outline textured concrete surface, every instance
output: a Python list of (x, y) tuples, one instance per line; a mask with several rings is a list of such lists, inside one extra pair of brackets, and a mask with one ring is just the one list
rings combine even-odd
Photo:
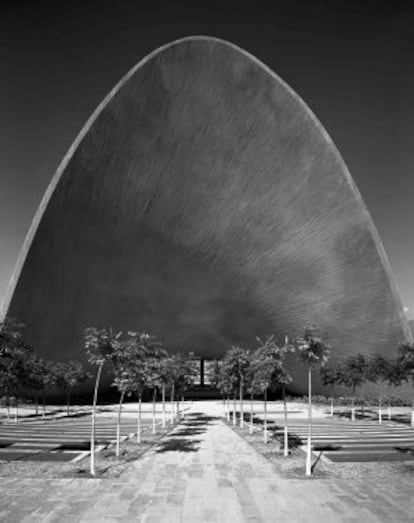
[(72, 522), (140, 522), (144, 523), (269, 522), (279, 521), (288, 523), (311, 522), (413, 522), (412, 499), (414, 488), (409, 478), (399, 478), (392, 484), (374, 483), (352, 480), (288, 480), (280, 478), (271, 464), (215, 416), (220, 413), (220, 407), (205, 404), (196, 406), (203, 413), (187, 418), (187, 423), (176, 428), (169, 438), (132, 465), (121, 477), (115, 480), (18, 480), (0, 480), (0, 519), (5, 522)]
[(386, 256), (367, 211), (345, 165), (325, 130), (299, 97), (283, 81), (254, 58), (232, 44), (209, 38), (189, 38), (163, 47), (138, 64), (103, 101), (69, 151), (47, 191), (23, 249), (3, 309), (27, 324), (27, 339), (44, 355), (61, 358), (78, 357), (82, 349), (82, 329), (89, 325), (113, 326), (120, 329), (145, 329), (158, 335), (173, 350), (187, 346), (208, 357), (220, 354), (234, 343), (253, 344), (256, 336), (269, 333), (297, 335), (305, 323), (316, 323), (338, 353), (389, 351), (410, 334)]

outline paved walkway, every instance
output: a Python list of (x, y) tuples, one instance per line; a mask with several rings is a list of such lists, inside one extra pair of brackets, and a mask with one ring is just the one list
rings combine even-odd
[(367, 484), (357, 481), (321, 480), (287, 480), (279, 477), (272, 464), (263, 458), (214, 415), (218, 407), (211, 404), (194, 405), (194, 409), (203, 406), (202, 414), (194, 413), (165, 440), (128, 469), (120, 478), (107, 480), (79, 479), (63, 480), (0, 480), (0, 521), (7, 523), (16, 521), (33, 522), (128, 522), (139, 521), (144, 523), (207, 522), (328, 522), (403, 522), (414, 521), (413, 508), (414, 485), (408, 480), (400, 479), (394, 485), (378, 484)]

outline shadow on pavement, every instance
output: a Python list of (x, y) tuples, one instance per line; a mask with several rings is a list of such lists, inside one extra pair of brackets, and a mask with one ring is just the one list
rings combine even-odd
[(171, 451), (186, 452), (197, 452), (199, 449), (199, 444), (202, 440), (192, 440), (184, 438), (179, 438), (171, 437), (160, 444), (155, 451), (157, 453), (162, 453)]
[(155, 451), (157, 453), (172, 451), (185, 452), (194, 452), (198, 451), (201, 440), (199, 439), (193, 439), (192, 436), (200, 435), (206, 432), (208, 425), (219, 418), (199, 413), (192, 413), (184, 420), (180, 424), (165, 440), (158, 445)]

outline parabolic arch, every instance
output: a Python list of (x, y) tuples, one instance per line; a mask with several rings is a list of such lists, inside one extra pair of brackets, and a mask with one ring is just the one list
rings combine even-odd
[(159, 336), (171, 350), (190, 349), (207, 357), (219, 356), (233, 343), (253, 347), (256, 336), (272, 332), (279, 336), (297, 334), (305, 323), (317, 324), (338, 356), (359, 352), (383, 354), (393, 350), (400, 341), (412, 338), (386, 254), (362, 198), (330, 137), (305, 103), (278, 76), (249, 53), (228, 42), (209, 37), (188, 37), (160, 47), (135, 66), (112, 90), (94, 112), (67, 153), (46, 191), (25, 241), (3, 303), (0, 318), (8, 314), (26, 323), (26, 338), (44, 356), (63, 360), (82, 356), (82, 331), (88, 325), (147, 330)]

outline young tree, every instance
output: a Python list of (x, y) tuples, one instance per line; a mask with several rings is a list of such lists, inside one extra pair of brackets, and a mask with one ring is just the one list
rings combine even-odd
[(388, 365), (386, 369), (386, 373), (385, 380), (388, 386), (389, 393), (388, 396), (388, 405), (387, 412), (388, 420), (391, 421), (392, 419), (392, 404), (391, 406), (392, 398), (392, 387), (399, 387), (406, 378), (405, 371), (402, 363), (399, 358), (393, 358), (388, 361)]
[(328, 360), (330, 352), (330, 346), (324, 343), (324, 342), (315, 326), (305, 327), (304, 335), (296, 341), (296, 345), (300, 360), (307, 366), (308, 372), (308, 397), (309, 401), (308, 412), (308, 429), (307, 446), (306, 469), (306, 475), (310, 476), (312, 473), (311, 459), (312, 437), (312, 369), (316, 366), (320, 367), (326, 364)]
[(28, 355), (21, 349), (15, 347), (1, 353), (0, 359), (0, 387), (5, 392), (8, 408), (11, 403), (14, 403), (15, 411), (15, 415), (14, 419), (16, 423), (18, 419), (19, 395), (26, 382), (27, 370), (27, 363)]
[(90, 473), (95, 476), (95, 434), (96, 412), (98, 390), (101, 375), (104, 364), (109, 360), (112, 354), (119, 344), (119, 340), (121, 333), (114, 334), (112, 329), (98, 329), (94, 327), (87, 327), (84, 334), (85, 348), (89, 364), (98, 366), (96, 377), (93, 400), (91, 431), (90, 454)]
[(283, 372), (284, 350), (277, 345), (273, 335), (263, 340), (257, 338), (259, 346), (254, 353), (251, 360), (251, 371), (253, 376), (251, 386), (262, 392), (264, 400), (264, 426), (263, 435), (265, 445), (268, 441), (268, 435), (267, 396), (268, 390), (275, 390), (280, 384), (280, 377)]
[(390, 361), (381, 355), (375, 355), (369, 359), (367, 365), (366, 377), (368, 381), (376, 385), (378, 392), (378, 421), (381, 425), (382, 421), (382, 409), (383, 389), (383, 385), (387, 378), (389, 371)]
[[(197, 374), (196, 361), (192, 352), (187, 353), (177, 353), (171, 357), (171, 366), (173, 383), (174, 389), (177, 394), (177, 414), (178, 412), (178, 403), (180, 395), (183, 402), (183, 400), (185, 391), (194, 384)], [(184, 404), (183, 406), (183, 417), (184, 415)]]
[(225, 411), (226, 419), (229, 423), (230, 419), (230, 398), (233, 394), (234, 390), (233, 383), (230, 377), (227, 373), (222, 360), (217, 360), (215, 365), (213, 379), (213, 383), (219, 390), (224, 399), (225, 403)]
[[(398, 361), (400, 366), (403, 373), (404, 379), (411, 380), (414, 389), (414, 343), (404, 343), (399, 346), (398, 353)], [(413, 394), (411, 413), (411, 426), (414, 427), (414, 396)]]
[(334, 387), (339, 381), (341, 375), (341, 371), (339, 363), (335, 362), (330, 362), (320, 368), (320, 372), (322, 383), (325, 387), (330, 386), (330, 399), (331, 403), (330, 408), (330, 417), (333, 417), (334, 411)]
[(246, 391), (250, 398), (249, 426), (249, 433), (253, 435), (254, 429), (254, 396), (260, 394), (262, 392), (258, 384), (255, 380), (254, 368), (254, 352), (251, 356), (250, 363), (248, 370), (246, 374)]
[(43, 389), (43, 384), (42, 375), (44, 366), (44, 362), (39, 356), (34, 353), (32, 353), (29, 358), (27, 363), (26, 384), (28, 388), (34, 391), (35, 395), (35, 415), (38, 416), (39, 395), (40, 395)]
[(5, 393), (9, 412), (10, 399), (12, 394), (14, 395), (15, 407), (15, 421), (18, 422), (18, 401), (20, 390), (25, 384), (27, 380), (28, 370), (28, 362), (33, 351), (31, 347), (24, 341), (21, 332), (25, 325), (15, 320), (7, 317), (4, 321), (0, 322), (0, 387)]
[(118, 409), (117, 424), (116, 447), (116, 456), (119, 460), (120, 454), (120, 442), (121, 422), (122, 406), (125, 395), (131, 395), (135, 388), (135, 375), (134, 371), (135, 359), (135, 352), (128, 340), (117, 345), (114, 349), (111, 355), (111, 359), (114, 375), (114, 379), (112, 385), (117, 388), (120, 394), (120, 397)]
[(356, 356), (352, 355), (347, 358), (341, 368), (341, 372), (339, 378), (339, 382), (352, 389), (351, 421), (355, 421), (355, 392), (357, 387), (361, 388), (365, 381), (367, 376), (367, 360), (363, 354), (357, 354)]
[(146, 369), (147, 375), (146, 386), (153, 390), (152, 405), (152, 433), (156, 434), (156, 405), (157, 389), (162, 386), (161, 374), (164, 369), (162, 361), (168, 356), (166, 351), (161, 348), (161, 343), (153, 336), (148, 334), (144, 334), (142, 340), (145, 345), (147, 353), (146, 360)]
[(136, 394), (138, 399), (137, 428), (137, 440), (138, 446), (141, 442), (142, 410), (142, 396), (146, 387), (148, 371), (147, 370), (147, 360), (150, 350), (147, 345), (148, 335), (147, 333), (128, 332), (128, 339), (129, 351), (131, 351), (131, 357), (133, 377), (133, 390)]
[(67, 416), (70, 416), (70, 398), (72, 389), (78, 385), (91, 378), (91, 374), (84, 367), (81, 362), (73, 361), (73, 360), (66, 363), (57, 363), (57, 386), (65, 391), (66, 398)]
[(53, 361), (49, 360), (41, 359), (39, 368), (41, 384), (42, 402), (42, 417), (45, 418), (46, 412), (46, 392), (57, 385), (59, 372), (59, 368), (57, 363)]
[(228, 377), (238, 391), (240, 406), (240, 427), (243, 428), (244, 424), (243, 399), (247, 376), (249, 371), (250, 361), (250, 354), (248, 350), (235, 346), (226, 352), (223, 361), (223, 366)]
[(288, 416), (287, 412), (286, 391), (286, 386), (292, 382), (292, 378), (285, 368), (282, 367), (278, 375), (278, 382), (282, 387), (282, 394), (284, 410), (284, 457), (287, 457), (289, 454), (289, 447), (288, 443), (289, 439), (288, 430)]
[(162, 428), (165, 428), (166, 424), (166, 391), (168, 388), (172, 388), (174, 379), (173, 358), (166, 356), (162, 357), (159, 363), (159, 378), (161, 385), (162, 407)]

